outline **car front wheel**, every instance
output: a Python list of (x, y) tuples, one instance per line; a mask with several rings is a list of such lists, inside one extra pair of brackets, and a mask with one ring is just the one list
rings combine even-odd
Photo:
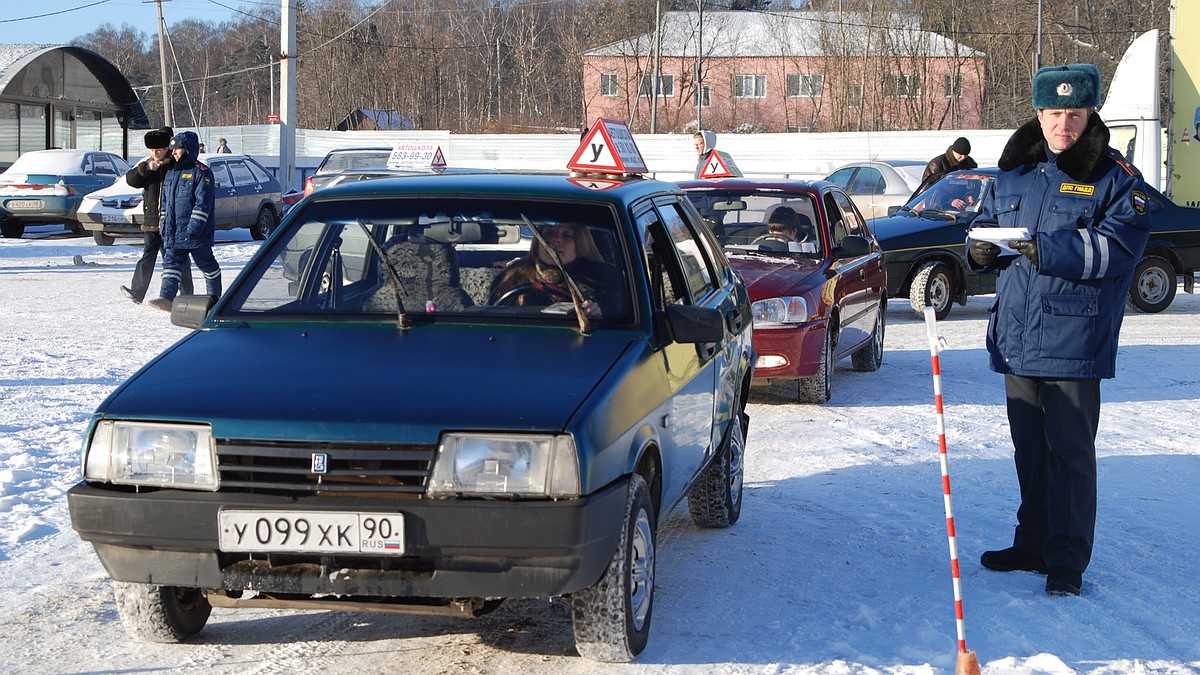
[(254, 240), (263, 240), (274, 230), (277, 224), (277, 219), (273, 211), (267, 207), (262, 207), (258, 213), (255, 221), (250, 229), (251, 235)]
[(922, 264), (914, 276), (910, 286), (910, 303), (914, 311), (923, 316), (925, 306), (932, 306), (935, 310), (937, 320), (943, 320), (949, 314), (954, 297), (953, 282), (949, 267), (943, 263), (930, 261)]
[(23, 235), (25, 227), (23, 223), (13, 220), (0, 223), (0, 232), (2, 232), (4, 238), (21, 238)]
[(1135, 309), (1147, 313), (1156, 313), (1165, 310), (1172, 302), (1176, 294), (1177, 280), (1175, 270), (1167, 260), (1158, 256), (1147, 256), (1137, 264), (1128, 295), (1128, 304)]
[(688, 496), (689, 511), (694, 523), (700, 527), (723, 528), (732, 526), (740, 516), (743, 486), (745, 446), (745, 427), (748, 417), (740, 411), (731, 421), (726, 440), (717, 455), (689, 491)]
[(798, 379), (798, 399), (800, 403), (807, 403), (820, 404), (831, 400), (831, 386), (834, 361), (831, 329), (826, 329), (817, 371), (814, 376)]
[(143, 583), (114, 581), (114, 593), (119, 615), (127, 631), (141, 640), (163, 643), (175, 643), (183, 641), (199, 632), (205, 625), (211, 613), (211, 606), (201, 589), (174, 587)]
[(573, 594), (571, 600), (572, 623), (577, 650), (584, 658), (604, 662), (629, 662), (644, 650), (648, 640), (652, 616), (655, 567), (656, 528), (655, 517), (648, 487), (640, 475), (634, 474), (630, 481), (624, 521), (619, 543), (603, 574), (596, 584)]
[(101, 246), (112, 246), (115, 241), (115, 237), (105, 234), (103, 231), (97, 230), (92, 232), (95, 243)]

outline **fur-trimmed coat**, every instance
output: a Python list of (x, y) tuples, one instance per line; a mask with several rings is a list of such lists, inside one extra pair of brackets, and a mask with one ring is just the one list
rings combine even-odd
[(991, 309), (987, 340), (993, 371), (1027, 377), (1108, 379), (1114, 376), (1118, 336), (1131, 279), (1148, 240), (1150, 225), (1148, 198), (1140, 173), (1108, 145), (1109, 131), (1094, 112), (1078, 141), (1058, 156), (1049, 151), (1037, 118), (1020, 127), (1009, 140), (999, 160), (1000, 173), (986, 192), (974, 227), (1025, 228), (1037, 245), (1038, 265), (1021, 255), (1003, 255), (990, 267), (976, 271), (998, 270), (996, 301)]

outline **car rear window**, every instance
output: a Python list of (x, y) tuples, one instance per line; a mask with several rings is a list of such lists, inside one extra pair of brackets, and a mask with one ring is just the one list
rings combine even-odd
[(342, 172), (349, 169), (383, 167), (387, 165), (387, 161), (391, 154), (391, 150), (365, 150), (349, 152), (337, 152), (329, 154), (315, 172), (319, 174)]

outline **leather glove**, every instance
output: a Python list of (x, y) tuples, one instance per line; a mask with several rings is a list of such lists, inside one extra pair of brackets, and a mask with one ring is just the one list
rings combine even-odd
[(1001, 251), (1000, 247), (987, 241), (979, 240), (972, 240), (969, 247), (969, 255), (974, 262), (982, 267), (987, 267), (993, 264)]
[(1039, 265), (1039, 258), (1036, 240), (1031, 239), (1029, 240), (1013, 240), (1009, 242), (1009, 247), (1016, 251), (1030, 260), (1035, 266)]

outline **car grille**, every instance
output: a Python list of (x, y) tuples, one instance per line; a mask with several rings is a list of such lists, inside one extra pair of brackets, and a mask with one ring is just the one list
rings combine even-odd
[(316, 493), (325, 492), (353, 493), (423, 494), (426, 486), (436, 451), (434, 445), (382, 444), (321, 444), (223, 440), (216, 443), (221, 491)]

